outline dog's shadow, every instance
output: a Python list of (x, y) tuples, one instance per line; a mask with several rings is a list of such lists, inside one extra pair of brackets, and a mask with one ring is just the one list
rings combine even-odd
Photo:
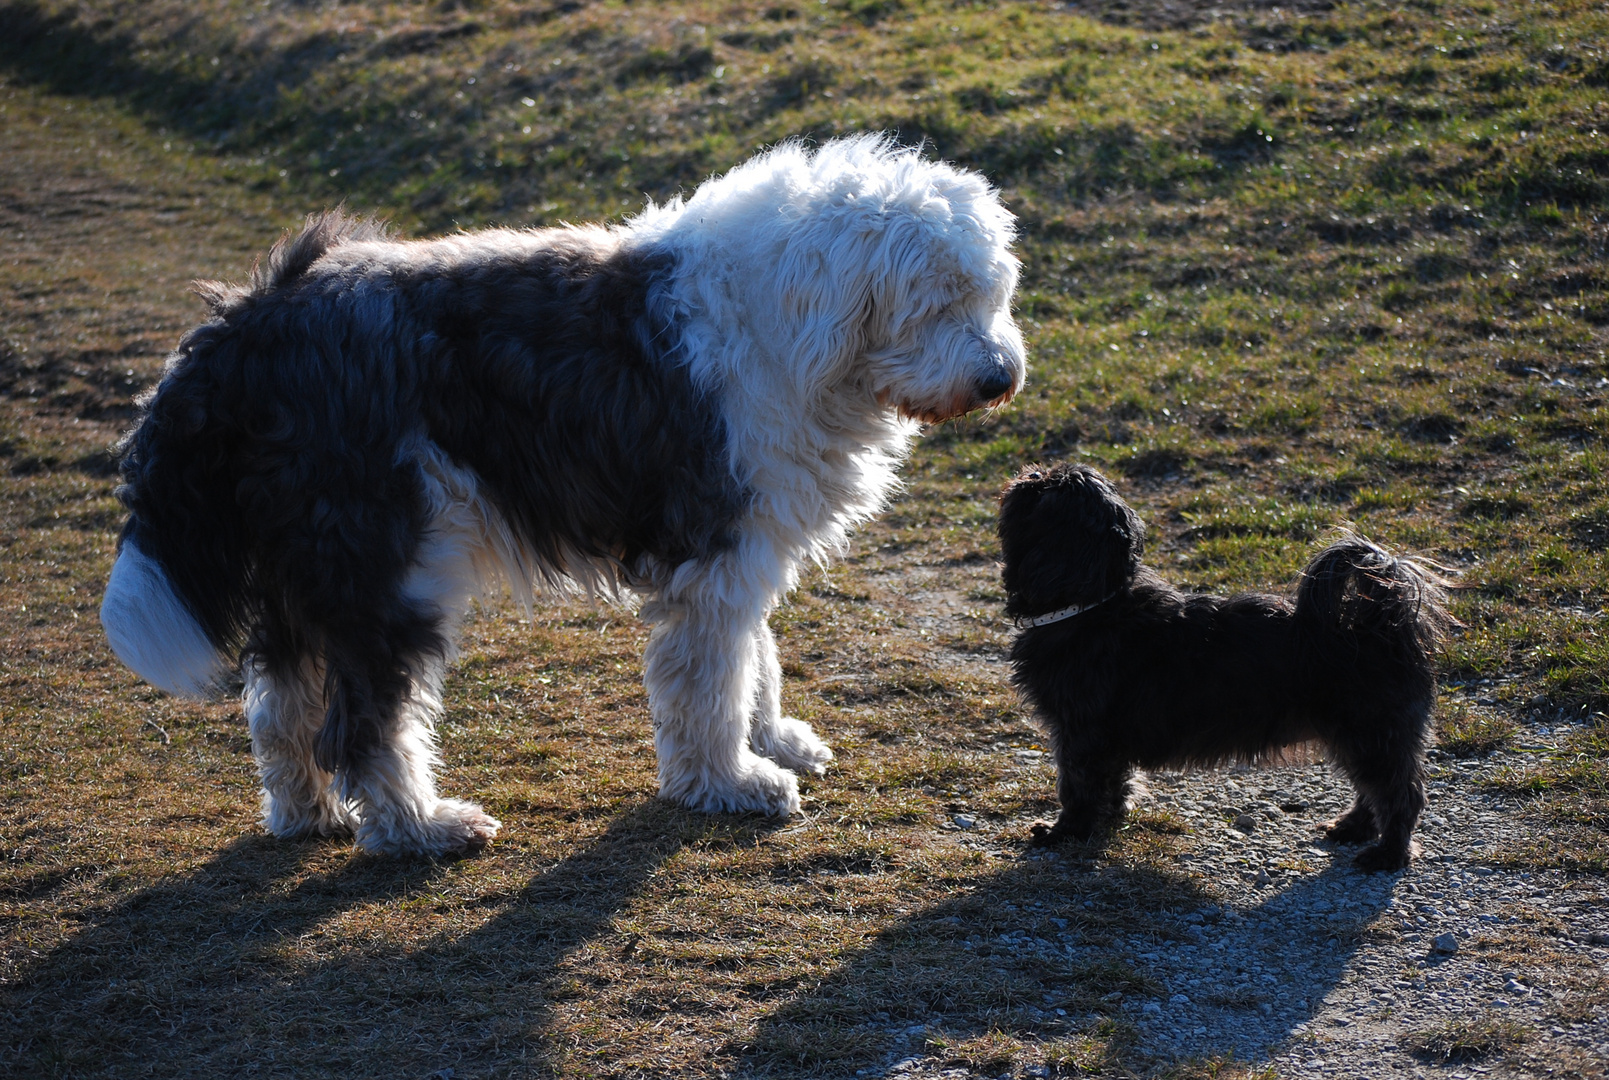
[[(753, 819), (714, 819), (647, 799), (613, 820), (602, 834), (534, 877), (469, 899), (448, 895), (455, 885), (450, 864), (343, 854), (332, 860), (327, 842), (290, 842), (259, 836), (237, 840), (197, 870), (150, 887), (88, 915), (79, 929), (43, 956), (17, 965), (0, 987), (0, 1072), (12, 1075), (118, 1074), (121, 1060), (128, 1075), (233, 1075), (293, 1062), (318, 1046), (319, 1075), (383, 1075), (384, 1062), (406, 1058), (410, 1076), (506, 1057), (510, 1036), (524, 1043), (527, 1063), (540, 1064), (554, 975), (564, 957), (604, 931), (666, 859), (713, 830), (750, 834), (770, 827)], [(327, 872), (308, 872), (319, 859), (334, 864)]]
[(1341, 980), (1399, 879), (1359, 874), (1340, 850), (1331, 866), (1241, 908), (1221, 906), (1186, 877), (1148, 867), (1099, 866), (1073, 855), (1026, 854), (994, 874), (976, 879), (965, 893), (893, 925), (811, 992), (793, 1000), (762, 1022), (754, 1036), (727, 1048), (741, 1074), (885, 1076), (916, 1067), (984, 1066), (1004, 1036), (1027, 1046), (1043, 1042), (1098, 1062), (1102, 1047), (1161, 1060), (1211, 1057), (1256, 1062), (1289, 1041)]

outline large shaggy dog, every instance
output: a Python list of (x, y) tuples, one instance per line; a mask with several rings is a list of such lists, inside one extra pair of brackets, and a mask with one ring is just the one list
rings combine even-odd
[(1224, 597), (1182, 594), (1141, 563), (1144, 525), (1103, 476), (1086, 466), (1064, 465), (1026, 468), (1003, 493), (999, 525), (1008, 613), (1024, 626), (1012, 649), (1014, 681), (1044, 721), (1055, 750), (1062, 813), (1054, 826), (1035, 826), (1036, 843), (1088, 838), (1101, 823), (1122, 814), (1128, 800), (1131, 768), (1198, 767), (1278, 756), (1282, 748), (1319, 741), (1357, 789), (1356, 805), (1327, 828), (1328, 837), (1343, 844), (1374, 841), (1355, 861), (1369, 871), (1400, 869), (1411, 858), (1411, 835), (1426, 802), (1423, 764), (1436, 694), (1431, 652), (1452, 621), (1445, 608), (1444, 580), (1426, 567), (1350, 534), (1319, 552), (1306, 567), (1294, 600), (1256, 593)]
[(121, 496), (130, 512), (101, 614), (115, 652), (147, 681), (177, 694), (208, 694), (240, 667), (267, 828), (279, 836), (352, 832), (367, 850), (437, 854), (483, 845), (501, 825), (475, 805), (437, 796), (433, 726), (457, 625), (470, 597), (500, 576), (527, 600), (533, 586), (638, 595), (652, 629), (644, 663), (663, 796), (704, 811), (794, 812), (798, 770), (820, 772), (833, 755), (807, 724), (781, 714), (779, 662), (766, 618), (808, 560), (824, 558), (883, 503), (917, 427), (1009, 400), (1024, 378), (1024, 347), (1009, 312), (1017, 274), (1011, 217), (984, 179), (870, 136), (807, 148), (786, 144), (618, 227), (476, 232), (417, 242), (392, 241), (375, 225), (329, 213), (276, 246), (247, 286), (200, 285), (213, 316), (185, 336), (123, 452)]

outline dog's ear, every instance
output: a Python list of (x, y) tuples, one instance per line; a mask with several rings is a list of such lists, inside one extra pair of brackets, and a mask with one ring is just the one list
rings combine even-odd
[(782, 321), (792, 349), (793, 371), (803, 397), (809, 399), (844, 376), (853, 360), (866, 351), (867, 327), (873, 308), (873, 279), (868, 269), (868, 245), (840, 241), (823, 246), (806, 243), (791, 243), (777, 269)]
[(1093, 604), (1124, 588), (1137, 569), (1143, 549), (1144, 525), (1099, 472), (1077, 464), (1051, 467), (1029, 466), (1002, 493), (999, 529), (1004, 559), (1003, 582), (1007, 595), (1006, 613), (1012, 616), (1036, 615), (1077, 604)]
[(914, 306), (908, 292), (926, 272), (927, 252), (913, 221), (849, 201), (822, 209), (792, 238), (775, 269), (783, 326), (792, 346), (794, 370), (801, 391), (807, 399), (849, 375), (853, 364), (888, 336), (887, 320), (904, 315)]

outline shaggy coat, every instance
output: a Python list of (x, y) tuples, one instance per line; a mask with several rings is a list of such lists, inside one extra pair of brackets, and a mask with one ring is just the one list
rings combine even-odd
[(1025, 625), (1011, 649), (1015, 684), (1036, 709), (1054, 744), (1062, 812), (1054, 826), (1035, 826), (1036, 843), (1089, 838), (1099, 825), (1122, 813), (1129, 797), (1131, 769), (1202, 767), (1272, 758), (1293, 745), (1318, 741), (1357, 788), (1356, 805), (1327, 828), (1330, 839), (1344, 843), (1375, 842), (1356, 857), (1364, 870), (1397, 869), (1411, 858), (1411, 835), (1425, 803), (1423, 763), (1436, 693), (1431, 653), (1451, 621), (1444, 607), (1444, 581), (1419, 564), (1350, 534), (1314, 556), (1293, 599), (1252, 593), (1225, 597), (1183, 594), (1141, 563), (1145, 526), (1101, 475), (1084, 466), (1026, 468), (1003, 492), (1000, 519), (1008, 613)]
[(146, 680), (179, 694), (209, 694), (239, 668), (264, 794), (264, 822), (277, 835), (353, 833), (367, 849), (435, 854), (482, 845), (500, 826), (476, 806), (436, 795), (433, 729), (443, 678), (467, 601), (500, 577), (528, 604), (534, 589), (636, 595), (651, 629), (644, 676), (654, 720), (661, 794), (701, 810), (787, 814), (798, 808), (796, 770), (822, 771), (832, 754), (806, 723), (781, 715), (779, 662), (766, 618), (808, 560), (827, 558), (885, 499), (917, 427), (1008, 400), (1022, 384), (1025, 352), (1009, 311), (1017, 274), (1011, 217), (983, 179), (869, 136), (807, 149), (787, 144), (615, 229), (492, 230), (414, 242), (392, 240), (376, 224), (327, 213), (278, 245), (245, 286), (200, 285), (213, 317), (185, 336), (123, 452), (121, 496), (130, 513), (101, 615), (114, 650)]

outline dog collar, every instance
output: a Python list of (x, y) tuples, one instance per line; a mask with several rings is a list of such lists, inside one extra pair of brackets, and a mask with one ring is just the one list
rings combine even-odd
[(1097, 601), (1087, 604), (1070, 606), (1028, 619), (1019, 618), (1014, 621), (1016, 626), (1023, 629), (1037, 627), (1064, 620), (1096, 607), (1110, 600), (1117, 593), (1113, 593)]

